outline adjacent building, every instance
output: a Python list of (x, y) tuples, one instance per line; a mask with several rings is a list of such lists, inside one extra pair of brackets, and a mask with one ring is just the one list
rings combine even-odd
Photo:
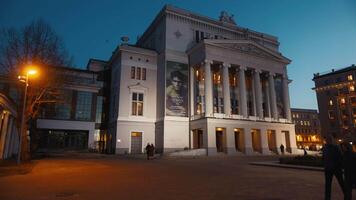
[(170, 152), (186, 148), (195, 149), (205, 149), (208, 156), (220, 153), (231, 154), (265, 154), (278, 153), (279, 146), (283, 144), (289, 154), (296, 151), (295, 131), (291, 116), (288, 83), (287, 66), (291, 61), (282, 55), (279, 49), (279, 43), (276, 37), (263, 33), (254, 31), (238, 26), (232, 17), (225, 12), (221, 13), (219, 20), (212, 19), (195, 13), (168, 5), (164, 7), (139, 39), (135, 45), (122, 45), (117, 48), (108, 62), (111, 72), (110, 113), (108, 130), (116, 139), (115, 147), (117, 153), (141, 153), (147, 143), (154, 143), (158, 152)]
[[(3, 87), (1, 87), (0, 90), (0, 159), (5, 159), (13, 157), (17, 154), (18, 150), (19, 136), (17, 126), (17, 107), (14, 101), (6, 95), (4, 94)], [(1, 84), (0, 82), (0, 86), (4, 86)]]
[(339, 142), (346, 141), (352, 142), (354, 145), (356, 142), (356, 98), (355, 87), (356, 69), (356, 65), (352, 65), (347, 67), (335, 70), (334, 68), (331, 71), (323, 73), (315, 73), (313, 80), (316, 84), (314, 89), (316, 93), (318, 104), (322, 135), (324, 136), (331, 135), (335, 137)]
[(300, 150), (304, 148), (308, 150), (320, 150), (322, 147), (323, 143), (323, 139), (321, 136), (321, 131), (319, 119), (317, 110), (312, 109), (308, 109), (292, 108), (291, 110), (292, 116), (292, 120), (295, 125), (295, 130), (297, 146)]

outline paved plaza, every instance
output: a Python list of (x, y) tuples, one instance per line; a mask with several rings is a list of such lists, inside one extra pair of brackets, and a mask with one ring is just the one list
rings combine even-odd
[[(278, 157), (262, 156), (249, 156), (233, 157), (227, 156), (192, 158), (159, 158), (148, 161), (141, 157), (128, 157), (89, 155), (90, 156), (48, 158), (36, 160), (32, 172), (22, 175), (0, 175), (0, 200), (21, 200), (32, 199), (36, 200), (49, 199), (141, 199), (149, 200), (166, 199), (223, 199), (256, 200), (276, 200), (289, 199), (314, 200), (323, 199), (323, 172), (249, 165), (248, 162), (276, 160)], [(343, 199), (342, 192), (334, 180), (332, 199)]]

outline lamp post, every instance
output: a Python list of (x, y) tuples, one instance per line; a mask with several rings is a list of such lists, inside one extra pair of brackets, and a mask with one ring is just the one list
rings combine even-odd
[(34, 75), (37, 73), (37, 72), (38, 71), (31, 66), (26, 70), (26, 75), (24, 76), (18, 76), (18, 78), (21, 82), (25, 82), (25, 88), (23, 102), (22, 116), (20, 130), (19, 145), (17, 161), (17, 164), (20, 164), (21, 162), (22, 141), (22, 140), (26, 132), (24, 131), (25, 117), (26, 106), (27, 94), (28, 84), (29, 76)]

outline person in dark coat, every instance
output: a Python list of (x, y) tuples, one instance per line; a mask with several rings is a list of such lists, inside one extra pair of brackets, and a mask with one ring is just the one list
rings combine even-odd
[(150, 152), (150, 156), (153, 157), (155, 152), (155, 148), (153, 144), (153, 142), (150, 146), (151, 150)]
[(352, 191), (353, 185), (356, 186), (356, 155), (353, 151), (352, 153), (352, 147), (349, 142), (345, 142), (341, 144), (341, 149), (343, 153), (343, 163), (342, 161), (344, 172), (344, 178), (345, 196), (344, 200), (352, 200)]
[(148, 161), (151, 153), (151, 146), (148, 142), (145, 148), (147, 156), (147, 159)]
[(334, 139), (331, 135), (326, 138), (326, 143), (323, 148), (322, 157), (324, 166), (325, 184), (325, 200), (330, 200), (331, 198), (331, 188), (333, 176), (335, 176), (341, 188), (345, 195), (344, 184), (344, 182), (342, 174), (342, 156), (340, 148), (336, 145), (334, 143)]
[(284, 148), (285, 148), (283, 144), (281, 144), (280, 147), (281, 154), (284, 154)]

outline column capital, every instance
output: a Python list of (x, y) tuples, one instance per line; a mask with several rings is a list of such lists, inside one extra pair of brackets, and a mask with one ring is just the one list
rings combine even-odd
[(277, 74), (274, 72), (269, 71), (268, 73), (270, 77), (271, 76), (273, 77)]
[(247, 67), (245, 66), (240, 66), (239, 69), (242, 70), (246, 71), (247, 69)]
[(232, 66), (230, 65), (232, 64), (228, 63), (223, 62), (223, 65), (222, 63), (223, 67), (227, 67), (230, 68)]
[(262, 70), (260, 69), (254, 69), (254, 72), (260, 74), (262, 73)]
[(204, 59), (203, 63), (206, 64), (206, 63), (211, 64), (213, 64), (213, 61), (212, 60)]

